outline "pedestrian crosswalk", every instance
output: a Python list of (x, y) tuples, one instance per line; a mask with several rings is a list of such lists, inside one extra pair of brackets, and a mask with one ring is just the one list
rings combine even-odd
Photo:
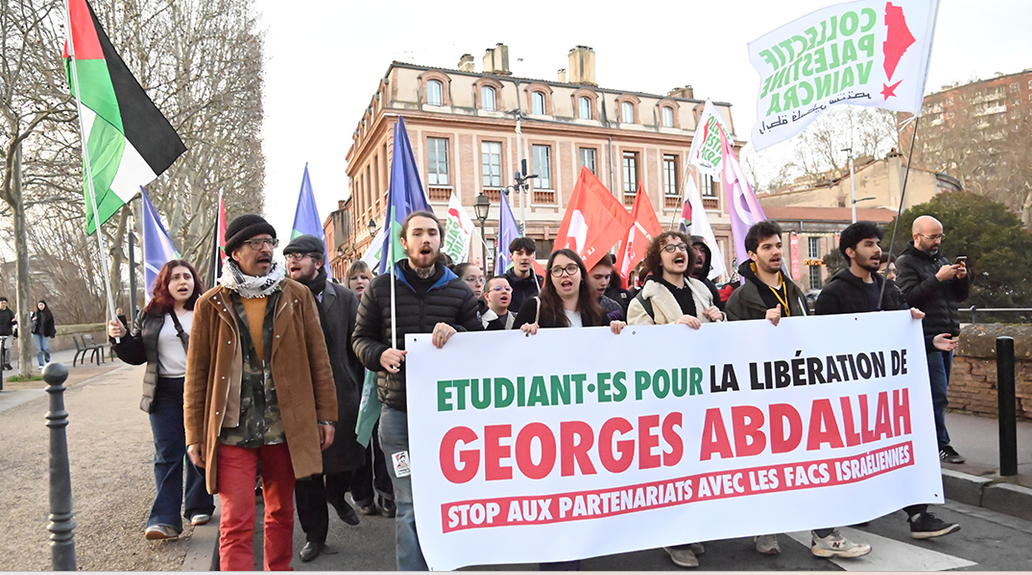
[[(929, 549), (927, 545), (907, 543), (848, 527), (843, 527), (838, 530), (845, 537), (853, 541), (866, 543), (872, 546), (871, 553), (863, 557), (851, 559), (829, 559), (837, 566), (846, 571), (942, 571), (978, 565), (971, 561)], [(809, 549), (811, 542), (811, 531), (799, 531), (785, 534)]]

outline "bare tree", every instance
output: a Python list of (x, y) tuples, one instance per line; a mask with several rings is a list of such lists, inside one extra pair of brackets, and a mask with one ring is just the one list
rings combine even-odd
[[(0, 0), (0, 160), (4, 161), (0, 195), (13, 221), (17, 283), (17, 310), (20, 329), (27, 336), (31, 303), (27, 209), (35, 199), (47, 200), (47, 183), (33, 180), (25, 181), (22, 174), (23, 157), (39, 153), (44, 154), (48, 144), (47, 137), (36, 137), (42, 134), (62, 130), (74, 118), (64, 83), (59, 59), (55, 57), (56, 47), (60, 45), (57, 34), (58, 24), (64, 17), (60, 0)], [(32, 353), (29, 337), (21, 337), (19, 347), (21, 375), (31, 375)]]

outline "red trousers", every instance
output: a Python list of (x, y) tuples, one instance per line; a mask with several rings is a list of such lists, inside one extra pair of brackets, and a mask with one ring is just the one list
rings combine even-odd
[(244, 448), (219, 444), (217, 453), (218, 491), (221, 503), (220, 538), (219, 550), (221, 571), (255, 571), (253, 543), (256, 514), (255, 489), (257, 466), (260, 459), (264, 502), (264, 570), (292, 570), (290, 564), (293, 553), (294, 510), (293, 495), (295, 480), (289, 450), (286, 444), (266, 445), (256, 449)]

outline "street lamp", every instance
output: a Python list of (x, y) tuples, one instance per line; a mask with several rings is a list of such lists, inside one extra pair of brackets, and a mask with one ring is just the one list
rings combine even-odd
[(377, 228), (377, 225), (375, 221), (376, 220), (370, 219), (367, 225), (368, 230), (370, 236), (374, 236), (376, 232)]
[(488, 217), (491, 204), (490, 200), (482, 191), (478, 196), (474, 205), (475, 214), (480, 223), (482, 244), (482, 266), (486, 268), (487, 263), (486, 256), (486, 245), (485, 224)]

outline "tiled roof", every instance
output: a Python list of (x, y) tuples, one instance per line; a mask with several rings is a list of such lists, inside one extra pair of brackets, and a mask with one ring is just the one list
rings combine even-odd
[[(840, 222), (849, 224), (852, 219), (851, 208), (805, 207), (786, 207), (764, 206), (763, 209), (768, 219), (779, 221)], [(897, 213), (892, 210), (881, 208), (857, 208), (857, 221), (870, 221), (878, 223), (887, 223), (892, 221)]]

